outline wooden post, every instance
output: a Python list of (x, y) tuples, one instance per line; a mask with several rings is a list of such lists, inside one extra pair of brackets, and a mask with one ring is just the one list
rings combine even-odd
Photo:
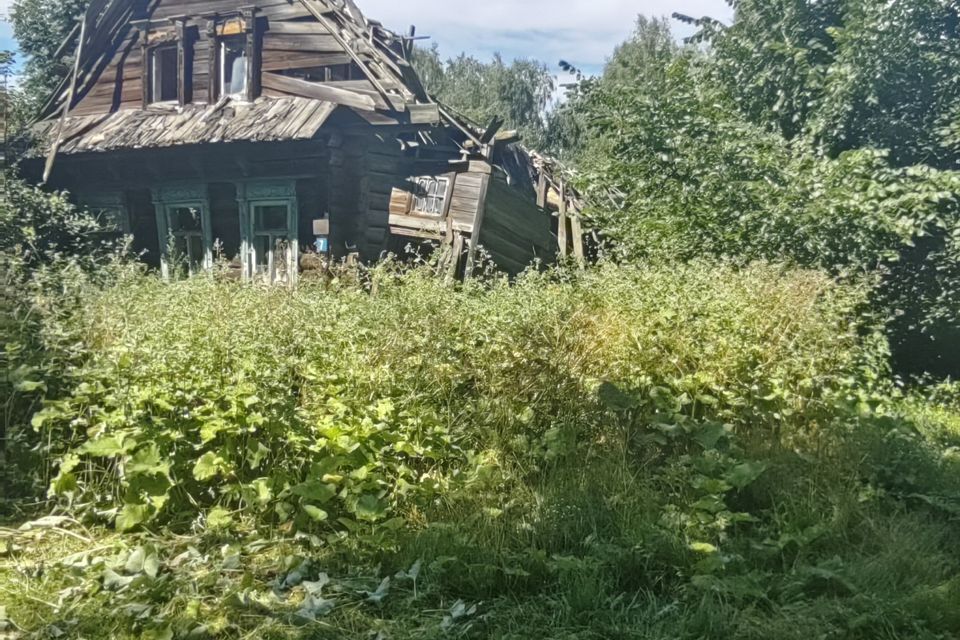
[(464, 247), (464, 237), (460, 232), (456, 232), (450, 245), (450, 253), (447, 277), (452, 280), (456, 278), (459, 269)]
[(560, 187), (560, 202), (558, 226), (558, 241), (560, 256), (563, 260), (568, 257), (568, 219), (567, 214), (566, 191), (565, 183), (561, 180)]
[(579, 213), (574, 213), (571, 217), (571, 230), (573, 242), (574, 255), (581, 268), (585, 268), (585, 256), (582, 225)]
[(151, 67), (150, 50), (148, 41), (149, 31), (149, 20), (143, 20), (132, 23), (138, 30), (140, 42), (141, 54), (141, 89), (142, 109), (146, 110), (150, 103), (150, 96), (152, 77), (153, 76)]
[(190, 89), (190, 75), (188, 68), (188, 45), (186, 41), (187, 34), (186, 23), (188, 18), (184, 17), (179, 17), (174, 19), (177, 41), (178, 88), (178, 103), (181, 108), (185, 106), (188, 102), (187, 95)]
[(81, 58), (84, 51), (84, 42), (86, 38), (87, 28), (90, 17), (89, 9), (83, 18), (81, 24), (78, 44), (72, 77), (60, 120), (57, 126), (57, 134), (46, 161), (43, 178), (44, 185), (48, 182), (62, 141), (63, 130), (74, 100), (79, 75)]
[(206, 31), (210, 49), (208, 56), (208, 78), (207, 97), (208, 105), (212, 105), (216, 104), (219, 97), (221, 78), (219, 63), (221, 57), (220, 46), (220, 40), (217, 36), (217, 22), (215, 18), (207, 20)]
[(546, 175), (543, 168), (541, 168), (541, 173), (539, 179), (537, 190), (537, 206), (542, 209), (547, 207), (547, 203), (548, 184)]
[(254, 7), (245, 7), (240, 10), (244, 23), (246, 38), (246, 55), (247, 59), (245, 100), (252, 103), (260, 94), (260, 50), (259, 42), (260, 38), (257, 16), (258, 9)]

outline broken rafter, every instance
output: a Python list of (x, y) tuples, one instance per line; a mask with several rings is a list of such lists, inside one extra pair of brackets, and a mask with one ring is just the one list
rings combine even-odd
[(89, 10), (81, 22), (80, 29), (78, 50), (75, 59), (72, 77), (60, 120), (57, 126), (57, 134), (46, 161), (42, 181), (45, 185), (49, 179), (62, 141), (63, 132), (75, 95), (85, 38), (87, 32), (90, 13)]
[(370, 68), (368, 64), (360, 57), (351, 44), (342, 35), (336, 25), (331, 22), (314, 4), (313, 0), (300, 0), (301, 4), (326, 28), (338, 43), (352, 59), (356, 63), (364, 70), (370, 81), (387, 102), (395, 107), (395, 99), (399, 96), (395, 96), (389, 93)]

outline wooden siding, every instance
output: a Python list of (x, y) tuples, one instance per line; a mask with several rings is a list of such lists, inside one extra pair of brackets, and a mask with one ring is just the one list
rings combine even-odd
[(496, 264), (511, 274), (519, 274), (537, 258), (548, 264), (556, 260), (558, 245), (556, 235), (551, 231), (552, 220), (550, 214), (506, 184), (503, 179), (491, 179), (486, 199), (485, 213), (479, 236), (480, 245), (488, 251)]
[[(338, 23), (342, 31), (335, 36), (307, 6), (315, 4), (320, 15), (332, 12), (325, 19), (333, 20), (334, 11), (321, 2), (292, 0), (261, 0), (256, 4), (261, 53), (260, 66), (270, 85), (263, 88), (265, 95), (293, 95), (321, 99), (338, 95), (346, 106), (363, 105), (387, 110), (396, 106), (385, 102), (380, 89), (396, 95), (400, 105), (412, 103), (419, 86), (406, 87), (401, 42), (380, 31), (379, 38), (395, 42), (387, 48), (363, 43), (352, 52), (343, 46), (344, 39), (378, 27)], [(137, 22), (146, 26), (150, 43), (173, 40), (176, 30), (170, 19), (187, 16), (184, 42), (190, 76), (184, 101), (188, 103), (206, 103), (215, 92), (210, 86), (219, 79), (210, 75), (217, 70), (214, 36), (208, 33), (208, 19), (218, 15), (227, 18), (250, 4), (239, 0), (160, 0), (152, 9), (135, 11)], [(129, 23), (121, 27), (106, 51), (96, 54), (104, 61), (94, 65), (94, 72), (82, 84), (70, 112), (78, 116), (142, 108), (147, 75), (141, 31), (136, 24)], [(322, 82), (299, 80), (282, 74), (298, 69), (338, 66), (351, 64), (361, 76), (347, 81)], [(362, 70), (355, 64), (357, 59), (364, 62)]]

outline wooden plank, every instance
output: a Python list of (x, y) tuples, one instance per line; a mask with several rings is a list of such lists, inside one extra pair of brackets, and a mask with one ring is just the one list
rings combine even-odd
[(407, 109), (410, 115), (410, 122), (413, 124), (421, 124), (436, 125), (440, 123), (440, 118), (439, 107), (435, 104), (427, 104), (423, 105), (408, 105)]
[(465, 271), (465, 279), (471, 279), (476, 265), (476, 256), (484, 218), (486, 211), (486, 199), (491, 176), (488, 174), (484, 174), (481, 179), (482, 185), (480, 197), (477, 203), (477, 211), (473, 226), (473, 231), (470, 238), (467, 260)]
[(571, 229), (574, 251), (574, 255), (581, 267), (581, 268), (585, 267), (585, 255), (583, 237), (583, 232), (580, 217), (574, 214), (571, 218)]
[(262, 83), (264, 88), (270, 89), (293, 95), (327, 101), (364, 111), (375, 111), (378, 105), (373, 98), (350, 91), (289, 77), (274, 73), (267, 72), (262, 74)]
[(311, 0), (300, 0), (301, 4), (309, 10), (319, 22), (324, 25), (341, 46), (353, 59), (356, 64), (364, 71), (368, 78), (382, 95), (385, 100), (390, 103), (393, 97), (387, 91), (385, 87), (381, 84), (368, 65), (353, 49), (350, 44), (341, 35), (335, 25), (331, 23), (323, 13), (316, 8)]
[(541, 168), (537, 189), (537, 206), (541, 208), (546, 208), (547, 204), (547, 198), (548, 186), (546, 173)]
[(462, 233), (454, 232), (453, 239), (451, 245), (451, 249), (450, 264), (448, 270), (448, 277), (451, 279), (455, 279), (459, 271), (464, 249), (464, 237)]
[(87, 11), (81, 24), (78, 49), (74, 65), (73, 75), (63, 108), (63, 112), (58, 125), (56, 137), (46, 162), (42, 180), (44, 184), (48, 183), (62, 140), (63, 130), (70, 112), (76, 90), (84, 44), (92, 9)]

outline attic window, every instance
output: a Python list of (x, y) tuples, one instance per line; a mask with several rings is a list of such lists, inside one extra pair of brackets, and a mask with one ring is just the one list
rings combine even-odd
[(416, 188), (414, 194), (413, 210), (418, 213), (440, 216), (444, 214), (444, 207), (449, 186), (449, 179), (444, 177), (421, 177), (416, 179)]
[(220, 95), (241, 98), (245, 97), (247, 93), (247, 72), (249, 62), (246, 49), (246, 37), (240, 36), (227, 38), (221, 41), (220, 48)]
[(178, 57), (178, 49), (176, 45), (159, 47), (150, 52), (150, 68), (151, 84), (150, 103), (178, 101), (179, 87), (180, 83)]

